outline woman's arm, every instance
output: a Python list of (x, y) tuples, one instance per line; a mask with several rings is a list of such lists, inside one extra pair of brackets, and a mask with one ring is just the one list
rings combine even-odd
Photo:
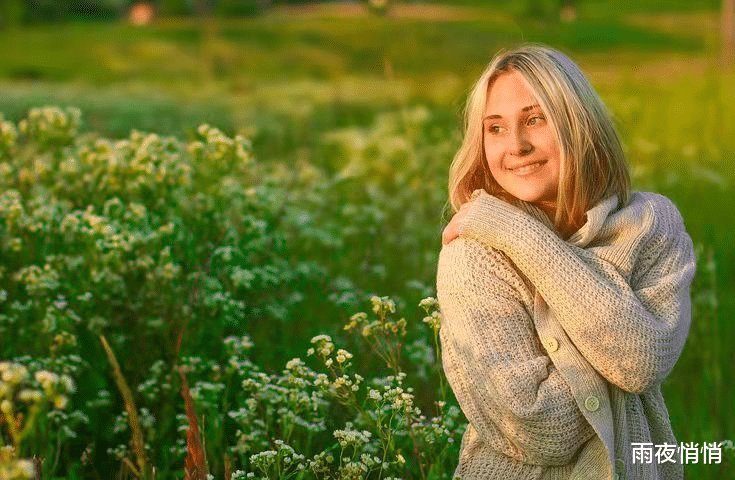
[(531, 298), (520, 277), (503, 255), (473, 240), (461, 238), (442, 248), (438, 264), (437, 293), (443, 317), (440, 332), (445, 373), (465, 415), (486, 442), (503, 453), (526, 463), (549, 465), (562, 465), (570, 462), (583, 444), (594, 435), (593, 429), (583, 416), (567, 384), (540, 346), (532, 320), (522, 302), (523, 294)]
[[(629, 392), (639, 393), (662, 381), (673, 367), (683, 347), (690, 324), (690, 285), (695, 269), (692, 243), (684, 228), (682, 220), (674, 205), (666, 197), (648, 193), (636, 204), (617, 214), (615, 231), (609, 233), (612, 244), (583, 249), (568, 244), (535, 219), (509, 204), (487, 194), (480, 194), (468, 211), (460, 228), (463, 235), (475, 238), (506, 253), (541, 294), (553, 311), (574, 344), (596, 370), (612, 383)], [(635, 261), (629, 281), (617, 270), (624, 262)]]

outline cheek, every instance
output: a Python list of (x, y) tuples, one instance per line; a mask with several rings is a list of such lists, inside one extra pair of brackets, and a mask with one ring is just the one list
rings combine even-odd
[(560, 150), (556, 141), (552, 136), (548, 136), (544, 135), (537, 139), (536, 145), (542, 149), (551, 162), (551, 166), (557, 174), (560, 168)]
[(539, 145), (543, 145), (544, 150), (545, 150), (551, 155), (558, 157), (559, 155), (559, 147), (555, 138), (551, 131), (547, 131), (542, 134), (537, 140)]
[(491, 141), (486, 140), (483, 145), (484, 152), (484, 156), (489, 167), (493, 168), (498, 163), (499, 155), (498, 148), (496, 144)]
[(558, 147), (555, 142), (554, 142), (550, 149), (551, 153), (550, 155), (553, 159), (552, 165), (556, 175), (558, 177), (561, 165), (561, 160), (560, 151)]

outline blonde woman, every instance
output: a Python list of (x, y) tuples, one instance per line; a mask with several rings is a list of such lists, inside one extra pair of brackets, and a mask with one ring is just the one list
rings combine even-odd
[(584, 479), (677, 480), (684, 474), (660, 386), (680, 356), (690, 325), (690, 284), (696, 267), (692, 244), (674, 203), (659, 194), (629, 192), (630, 180), (621, 144), (607, 110), (577, 65), (562, 53), (548, 47), (531, 45), (497, 54), (478, 81), (468, 99), (465, 138), (450, 168), (449, 197), (455, 214), (445, 229), (438, 266), (437, 293), (443, 316), (441, 331), (444, 370), (468, 422), (455, 475), (463, 479)]

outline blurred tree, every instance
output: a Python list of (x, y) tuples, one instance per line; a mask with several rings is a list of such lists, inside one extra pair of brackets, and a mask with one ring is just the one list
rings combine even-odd
[(1, 29), (7, 26), (17, 25), (22, 22), (24, 15), (24, 0), (3, 0), (0, 4), (0, 29)]
[(270, 0), (218, 0), (215, 4), (214, 8), (217, 13), (223, 16), (251, 16), (256, 15), (267, 9), (270, 4)]
[(576, 19), (577, 4), (577, 0), (522, 0), (514, 4), (521, 16), (547, 21), (556, 22), (560, 20), (569, 21)]
[(109, 20), (119, 18), (124, 9), (124, 0), (78, 0), (68, 2), (67, 8), (64, 12), (64, 19), (81, 20)]
[(272, 5), (272, 0), (156, 0), (156, 4), (161, 15), (207, 15), (211, 13), (215, 13), (222, 16), (251, 16), (260, 13)]
[(31, 22), (51, 22), (65, 20), (94, 20), (119, 18), (124, 12), (129, 0), (1, 0), (0, 12), (6, 3), (15, 4), (20, 4), (22, 9), (22, 21)]
[(25, 4), (25, 19), (32, 22), (37, 21), (58, 21), (63, 19), (65, 15), (65, 12), (70, 2), (67, 0), (61, 0), (57, 1), (51, 0), (26, 0)]
[(156, 2), (160, 15), (167, 16), (173, 15), (177, 16), (182, 15), (191, 15), (194, 11), (193, 0), (159, 0)]
[(209, 0), (195, 0), (195, 6), (197, 14), (202, 15), (207, 15), (211, 12), (212, 2)]
[(721, 17), (721, 61), (724, 66), (731, 66), (735, 60), (734, 58), (735, 52), (735, 0), (722, 0)]

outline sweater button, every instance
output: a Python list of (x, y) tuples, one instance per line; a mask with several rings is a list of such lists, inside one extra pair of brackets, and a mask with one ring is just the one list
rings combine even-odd
[(592, 395), (589, 395), (585, 400), (585, 407), (587, 410), (592, 412), (596, 411), (599, 407), (599, 400), (596, 396)]
[(547, 351), (550, 352), (554, 352), (559, 349), (558, 348), (558, 341), (553, 337), (546, 337), (544, 340), (544, 345)]
[(623, 459), (622, 458), (618, 458), (615, 462), (616, 467), (614, 468), (618, 471), (613, 475), (613, 480), (622, 480), (623, 476), (623, 472), (625, 472), (625, 463)]

